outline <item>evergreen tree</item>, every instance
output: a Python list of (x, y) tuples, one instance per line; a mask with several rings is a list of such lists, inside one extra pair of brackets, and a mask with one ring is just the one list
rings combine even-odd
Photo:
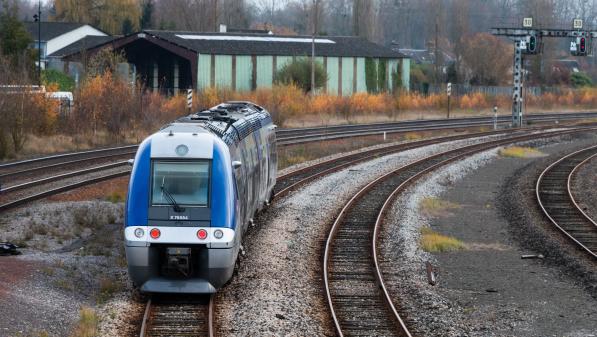
[(152, 28), (152, 19), (154, 7), (153, 2), (152, 0), (147, 0), (142, 6), (142, 14), (140, 22), (141, 29), (148, 29)]
[(125, 18), (122, 24), (122, 29), (121, 31), (122, 35), (128, 35), (132, 33), (134, 28), (133, 25), (132, 21), (128, 18)]
[(23, 55), (33, 41), (22, 22), (18, 18), (18, 7), (15, 5), (11, 6), (8, 0), (1, 0), (2, 4), (2, 11), (0, 14), (0, 48), (3, 54), (3, 55), (19, 57), (19, 55)]

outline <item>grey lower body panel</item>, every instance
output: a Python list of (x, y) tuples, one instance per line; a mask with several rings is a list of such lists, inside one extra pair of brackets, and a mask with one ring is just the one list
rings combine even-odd
[(159, 277), (151, 278), (141, 286), (140, 290), (143, 292), (158, 293), (169, 293), (206, 294), (215, 293), (217, 289), (212, 284), (206, 280), (198, 278), (187, 279), (183, 280), (176, 280)]
[(202, 252), (202, 257), (194, 261), (195, 265), (194, 267), (197, 271), (195, 275), (187, 278), (170, 278), (160, 275), (160, 247), (153, 246), (143, 247), (126, 245), (125, 248), (127, 258), (129, 275), (135, 286), (139, 286), (141, 291), (146, 292), (185, 293), (212, 293), (227, 283), (232, 276), (238, 252), (238, 245), (232, 248), (205, 248)]

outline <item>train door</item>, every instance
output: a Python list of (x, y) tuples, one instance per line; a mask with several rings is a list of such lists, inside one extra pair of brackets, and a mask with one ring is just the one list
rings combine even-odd
[(258, 170), (259, 181), (258, 182), (259, 189), (258, 198), (258, 209), (260, 209), (264, 206), (262, 202), (265, 200), (265, 195), (267, 187), (267, 157), (264, 153), (264, 142), (262, 138), (262, 130), (259, 130), (253, 133), (256, 141), (256, 147), (259, 165)]
[(247, 156), (249, 157), (250, 165), (250, 169), (248, 179), (251, 186), (251, 190), (248, 195), (249, 199), (250, 199), (248, 205), (250, 205), (249, 210), (249, 217), (253, 217), (253, 213), (255, 212), (257, 204), (259, 192), (259, 180), (258, 168), (259, 164), (257, 160), (257, 156), (256, 143), (253, 134), (251, 134), (245, 138), (246, 142)]
[(246, 181), (246, 170), (244, 166), (246, 165), (245, 158), (243, 154), (243, 146), (241, 141), (235, 148), (234, 152), (236, 153), (235, 160), (241, 161), (242, 165), (238, 168), (234, 170), (237, 192), (238, 196), (239, 212), (237, 216), (239, 217), (240, 223), (243, 228), (247, 221), (246, 216), (246, 202), (247, 188), (245, 183)]
[(251, 201), (253, 192), (253, 184), (251, 176), (251, 169), (252, 165), (249, 152), (247, 149), (247, 143), (246, 139), (242, 141), (240, 148), (241, 148), (242, 161), (243, 181), (244, 188), (243, 207), (243, 225), (246, 225), (250, 217), (252, 216), (251, 211)]

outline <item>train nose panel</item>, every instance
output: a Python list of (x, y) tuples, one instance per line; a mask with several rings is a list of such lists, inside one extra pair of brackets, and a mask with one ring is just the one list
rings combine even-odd
[(217, 289), (212, 284), (206, 280), (199, 278), (175, 280), (159, 277), (153, 277), (141, 286), (141, 292), (160, 293), (178, 293), (201, 294), (208, 294), (215, 293)]

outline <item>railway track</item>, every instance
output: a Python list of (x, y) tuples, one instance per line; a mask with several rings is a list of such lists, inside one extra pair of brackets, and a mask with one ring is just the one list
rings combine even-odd
[(305, 184), (318, 178), (352, 165), (379, 157), (403, 151), (440, 143), (478, 137), (505, 134), (513, 131), (503, 130), (502, 131), (474, 133), (470, 134), (450, 136), (418, 141), (399, 144), (346, 155), (321, 162), (286, 174), (278, 177), (278, 181), (275, 187), (275, 195), (278, 197), (284, 196), (293, 190)]
[[(398, 122), (348, 125), (338, 125), (321, 127), (288, 129), (281, 129), (276, 132), (282, 145), (291, 145), (299, 143), (342, 138), (383, 134), (384, 132), (389, 133), (430, 130), (446, 129), (463, 127), (486, 126), (492, 126), (494, 122), (493, 117), (471, 117), (467, 118), (458, 118), (438, 120), (415, 120)], [(597, 117), (597, 113), (592, 112), (588, 113), (568, 114), (533, 114), (527, 115), (526, 120), (530, 122), (552, 122), (570, 120), (575, 120), (584, 118)], [(498, 116), (498, 125), (508, 125), (511, 121), (511, 116)]]
[(571, 185), (573, 177), (580, 167), (597, 155), (597, 146), (592, 146), (567, 155), (559, 159), (547, 167), (540, 175), (536, 184), (536, 197), (541, 210), (554, 226), (572, 242), (594, 258), (597, 258), (597, 223), (586, 214), (578, 204), (573, 195)]
[[(125, 161), (116, 162), (112, 161), (102, 165), (67, 171), (63, 173), (46, 176), (42, 178), (30, 177), (22, 183), (2, 184), (0, 188), (0, 212), (49, 196), (96, 183), (125, 176), (130, 172)], [(416, 147), (452, 140), (463, 139), (475, 134), (445, 137), (439, 139), (422, 141), (348, 155), (325, 162), (279, 177), (280, 182), (276, 187), (277, 194), (281, 196), (287, 193), (293, 189), (317, 178), (353, 164), (380, 156)], [(0, 178), (12, 177), (14, 181), (21, 171), (26, 177), (33, 172), (42, 172), (47, 173), (54, 169), (100, 159), (113, 159), (123, 156), (132, 156), (135, 146), (124, 146), (126, 147), (95, 150), (47, 157), (0, 165)], [(512, 132), (514, 130), (504, 130), (495, 132), (478, 133), (475, 135), (485, 135)], [(115, 167), (117, 172), (108, 172), (102, 175), (95, 174), (89, 178), (90, 174), (108, 170), (115, 171)], [(55, 183), (69, 178), (69, 182), (61, 184)], [(31, 189), (28, 194), (25, 189)], [(522, 131), (534, 130), (529, 128)]]
[(415, 180), (435, 169), (476, 153), (500, 146), (534, 139), (554, 137), (576, 131), (559, 131), (532, 135), (516, 136), (464, 147), (433, 155), (403, 166), (371, 182), (352, 197), (337, 216), (332, 226), (326, 242), (323, 261), (323, 273), (326, 298), (338, 336), (411, 336), (406, 323), (400, 315), (386, 285), (380, 265), (383, 264), (377, 250), (379, 229), (383, 223), (384, 216), (398, 193)]
[[(446, 120), (420, 120), (386, 123), (339, 125), (321, 127), (286, 129), (280, 129), (276, 132), (280, 146), (290, 145), (307, 142), (381, 134), (381, 133), (404, 132), (425, 130), (485, 126), (493, 125), (493, 117), (473, 117), (469, 118), (458, 118)], [(128, 145), (126, 146), (67, 153), (0, 164), (0, 180), (30, 172), (37, 172), (61, 166), (67, 164), (82, 163), (87, 161), (134, 154), (138, 145)], [(535, 122), (545, 122), (575, 120), (597, 117), (597, 112), (556, 114), (542, 115), (528, 115), (527, 120)], [(499, 124), (507, 124), (510, 120), (510, 116), (501, 116), (497, 119)]]
[[(8, 210), (45, 197), (95, 183), (128, 175), (129, 171), (126, 161), (111, 163), (49, 176), (16, 184), (4, 185), (0, 191), (0, 211)], [(371, 159), (375, 157), (389, 154), (414, 148), (443, 142), (475, 137), (508, 133), (521, 131), (507, 130), (496, 131), (450, 136), (427, 140), (418, 141), (374, 149), (344, 156), (316, 164), (279, 177), (275, 190), (277, 196), (282, 196), (299, 187), (317, 178), (351, 165)], [(88, 178), (85, 176), (110, 169), (118, 171), (116, 172)], [(65, 180), (66, 179), (75, 179), (76, 181), (52, 187), (48, 184)], [(527, 132), (533, 129), (526, 129), (521, 132)], [(52, 162), (52, 166), (57, 165)]]
[(142, 322), (139, 337), (199, 337), (203, 336), (210, 337), (214, 336), (213, 320), (214, 306), (214, 295), (209, 296), (209, 299), (199, 297), (195, 298), (182, 298), (174, 295), (167, 297), (163, 294), (161, 298), (149, 299), (147, 303)]

